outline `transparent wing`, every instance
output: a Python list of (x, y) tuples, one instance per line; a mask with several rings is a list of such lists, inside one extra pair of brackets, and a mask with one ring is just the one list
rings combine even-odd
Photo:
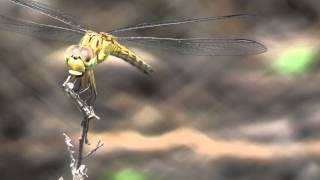
[(122, 32), (136, 30), (141, 29), (152, 28), (168, 26), (184, 24), (188, 23), (192, 23), (208, 21), (222, 20), (226, 19), (235, 18), (247, 17), (251, 17), (254, 15), (240, 14), (233, 14), (235, 15), (219, 16), (213, 17), (197, 18), (174, 21), (170, 21), (161, 23), (145, 23), (129, 27), (126, 27), (110, 31), (109, 33), (114, 34)]
[(87, 29), (85, 26), (81, 25), (74, 20), (68, 15), (62, 12), (48, 6), (44, 4), (31, 0), (9, 0), (16, 4), (22, 6), (30, 8), (45, 15), (64, 23), (74, 28), (84, 32), (88, 30)]
[(242, 39), (204, 39), (206, 38), (200, 39), (178, 39), (168, 38), (146, 37), (118, 37), (118, 42), (125, 43), (135, 45), (141, 45), (148, 48), (155, 48), (174, 51), (174, 52), (182, 54), (202, 56), (220, 56), (235, 55), (233, 56), (240, 55), (249, 55), (262, 53), (266, 51), (266, 47), (258, 42), (252, 40)]
[(0, 30), (8, 31), (13, 32), (34, 36), (41, 38), (47, 39), (56, 40), (67, 42), (78, 42), (81, 38), (83, 36), (83, 32), (80, 31), (62, 27), (50, 25), (36, 23), (31, 21), (28, 21), (20, 20), (4, 16), (5, 15), (0, 15)]

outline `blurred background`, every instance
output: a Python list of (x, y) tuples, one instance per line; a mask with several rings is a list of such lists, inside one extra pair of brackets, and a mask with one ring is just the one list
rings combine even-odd
[[(207, 57), (185, 56), (166, 51), (139, 47), (131, 47), (156, 70), (151, 76), (146, 76), (121, 60), (111, 57), (95, 69), (98, 89), (98, 97), (95, 109), (101, 120), (91, 122), (89, 137), (91, 144), (86, 150), (92, 149), (100, 138), (105, 144), (96, 154), (84, 162), (88, 167), (89, 178), (100, 180), (223, 180), (313, 180), (320, 179), (320, 132), (320, 101), (319, 30), (320, 1), (312, 0), (197, 0), (122, 0), (118, 1), (104, 0), (42, 0), (47, 4), (71, 15), (80, 22), (97, 31), (105, 31), (146, 22), (160, 22), (187, 18), (225, 15), (239, 13), (256, 14), (255, 18), (244, 18), (136, 31), (129, 35), (187, 38), (194, 37), (234, 38), (246, 38), (256, 40), (268, 46), (268, 52), (254, 56), (228, 57)], [(63, 52), (71, 43), (47, 40), (1, 31), (0, 36), (0, 143), (0, 180), (41, 180), (46, 179), (55, 180), (62, 176), (70, 180), (69, 157), (62, 133), (67, 133), (76, 145), (81, 131), (80, 125), (81, 114), (62, 90), (61, 86), (67, 75)], [(0, 5), (0, 14), (27, 19), (42, 23), (61, 24), (31, 10), (17, 6), (7, 0), (1, 0)]]

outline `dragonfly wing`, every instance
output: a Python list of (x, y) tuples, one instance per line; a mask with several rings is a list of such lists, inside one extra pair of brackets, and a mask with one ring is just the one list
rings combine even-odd
[(147, 47), (174, 51), (175, 52), (181, 54), (201, 56), (226, 56), (249, 55), (258, 54), (262, 53), (266, 51), (266, 47), (260, 43), (252, 40), (242, 39), (211, 39), (207, 38), (197, 39), (180, 39), (168, 38), (146, 37), (118, 37), (118, 42), (125, 43), (134, 45)]
[(171, 21), (160, 23), (145, 23), (129, 27), (126, 27), (114, 30), (109, 32), (109, 33), (114, 34), (118, 33), (123, 32), (141, 29), (152, 28), (168, 26), (184, 24), (188, 23), (192, 23), (210, 21), (222, 20), (226, 19), (235, 18), (252, 17), (254, 15), (240, 14), (232, 14), (234, 15), (220, 16), (212, 17), (196, 18), (180, 20), (175, 21)]
[(83, 34), (83, 32), (76, 30), (71, 29), (57, 26), (42, 24), (37, 23), (30, 21), (28, 21), (20, 20), (4, 16), (5, 15), (0, 15), (0, 30), (8, 31), (23, 34), (34, 36), (45, 39), (57, 40), (67, 42), (78, 42), (81, 38)]
[(14, 3), (18, 5), (30, 8), (45, 15), (64, 23), (74, 28), (84, 32), (88, 30), (87, 29), (85, 26), (81, 25), (74, 20), (68, 15), (62, 12), (50, 7), (49, 6), (42, 3), (37, 2), (32, 0), (10, 0)]

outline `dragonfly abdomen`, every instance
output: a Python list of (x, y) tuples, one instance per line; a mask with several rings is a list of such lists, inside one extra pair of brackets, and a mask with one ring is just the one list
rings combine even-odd
[(115, 47), (112, 53), (110, 54), (116, 57), (120, 58), (129, 63), (141, 71), (146, 74), (149, 74), (154, 71), (153, 70), (151, 66), (142, 60), (143, 59), (134, 53), (134, 52), (118, 43), (119, 42), (115, 42)]

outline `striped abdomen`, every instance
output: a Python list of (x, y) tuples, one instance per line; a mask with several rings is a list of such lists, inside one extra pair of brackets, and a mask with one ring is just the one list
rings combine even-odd
[(141, 71), (147, 74), (149, 74), (153, 71), (151, 66), (142, 60), (143, 59), (134, 53), (134, 52), (115, 41), (114, 44), (115, 45), (114, 49), (111, 53), (111, 55), (115, 56), (124, 60), (132, 65)]

